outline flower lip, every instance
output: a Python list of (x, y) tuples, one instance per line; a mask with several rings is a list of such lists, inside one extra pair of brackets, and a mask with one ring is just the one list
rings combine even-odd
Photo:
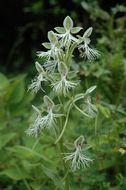
[(71, 88), (72, 89), (73, 89), (78, 85), (79, 81), (71, 81), (67, 80), (65, 75), (61, 75), (61, 80), (58, 81), (52, 84), (51, 83), (51, 87), (53, 87), (54, 91), (55, 91), (59, 94), (61, 95), (62, 93), (65, 97), (67, 95)]
[(67, 163), (68, 160), (71, 164), (71, 169), (74, 173), (77, 169), (88, 167), (89, 167), (89, 163), (93, 161), (93, 160), (86, 156), (84, 153), (88, 148), (91, 148), (89, 147), (88, 147), (83, 150), (82, 147), (82, 146), (84, 142), (84, 138), (81, 134), (81, 136), (75, 140), (74, 144), (75, 150), (72, 151), (74, 152), (69, 153), (65, 153), (66, 156), (64, 158)]
[(80, 56), (88, 59), (88, 60), (92, 60), (96, 59), (100, 57), (100, 55), (99, 51), (98, 51), (95, 49), (89, 47), (87, 43), (83, 43), (85, 44), (79, 46), (78, 49), (79, 49), (81, 54), (80, 55)]

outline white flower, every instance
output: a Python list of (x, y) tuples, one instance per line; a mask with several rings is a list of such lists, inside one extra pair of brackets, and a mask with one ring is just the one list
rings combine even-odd
[(44, 129), (47, 129), (51, 131), (51, 132), (55, 132), (56, 128), (57, 121), (56, 120), (57, 117), (63, 116), (63, 114), (58, 114), (54, 113), (55, 107), (56, 107), (53, 102), (48, 96), (44, 96), (44, 103), (46, 107), (46, 113), (47, 113), (46, 115), (42, 115), (41, 111), (36, 107), (34, 106), (32, 106), (34, 110), (37, 114), (37, 116), (33, 124), (31, 124), (27, 131), (25, 132), (29, 135), (37, 137), (40, 132)]
[(29, 85), (28, 90), (31, 90), (36, 93), (41, 89), (43, 91), (44, 91), (42, 87), (42, 82), (46, 82), (47, 80), (43, 74), (44, 73), (40, 73), (38, 76), (33, 79), (31, 85)]
[(46, 57), (49, 59), (51, 58), (51, 50), (49, 50), (45, 52), (43, 51), (39, 51), (37, 52), (37, 56), (41, 58)]
[(79, 49), (81, 53), (81, 57), (88, 58), (86, 59), (93, 60), (99, 57), (100, 55), (100, 53), (95, 49), (90, 48), (88, 44), (86, 43), (82, 44), (84, 45), (80, 45), (78, 49)]
[(52, 109), (50, 109), (47, 114), (48, 115), (43, 116), (42, 117), (39, 113), (33, 124), (31, 125), (30, 126), (26, 132), (29, 136), (33, 136), (37, 137), (42, 130), (46, 128), (49, 129), (54, 129), (52, 128), (56, 126), (56, 123), (55, 114), (53, 114)]
[(38, 51), (37, 54), (37, 56), (41, 58), (46, 57), (49, 61), (51, 58), (55, 59), (59, 56), (57, 55), (60, 54), (61, 49), (55, 45), (53, 44), (51, 44), (51, 46), (50, 50), (45, 51), (47, 52), (42, 51)]
[(53, 129), (53, 127), (56, 127), (56, 114), (54, 114), (52, 110), (51, 108), (48, 112), (48, 114), (42, 118), (42, 125), (44, 126), (48, 129)]
[[(83, 135), (82, 137), (81, 135), (74, 143), (75, 150), (73, 152), (69, 153), (65, 153), (66, 156), (64, 157), (65, 161), (70, 161), (71, 163), (71, 169), (73, 172), (77, 170), (77, 169), (86, 168), (84, 167), (89, 167), (89, 163), (93, 161), (93, 160), (88, 157), (85, 155), (83, 149), (82, 151), (82, 146), (84, 139)], [(81, 141), (81, 142), (78, 141), (82, 140)]]
[(63, 46), (65, 46), (70, 43), (72, 42), (76, 42), (77, 44), (78, 40), (78, 39), (71, 35), (70, 30), (68, 30), (63, 34), (57, 34), (58, 38), (60, 39), (61, 38)]
[(47, 72), (54, 72), (56, 68), (57, 64), (58, 66), (58, 61), (54, 60), (50, 60), (52, 61), (47, 61), (43, 64), (45, 65), (43, 65)]
[(26, 132), (29, 136), (33, 136), (37, 137), (41, 130), (43, 126), (42, 125), (42, 118), (40, 110), (36, 107), (34, 106), (32, 106), (37, 115), (37, 116), (33, 124), (31, 124), (29, 128), (28, 128)]
[(91, 98), (89, 95), (88, 97), (86, 97), (85, 103), (83, 105), (83, 111), (90, 115), (92, 118), (96, 117), (97, 113), (97, 109), (95, 105), (93, 103), (92, 105)]
[(78, 84), (80, 82), (76, 81), (69, 81), (67, 80), (65, 75), (62, 76), (61, 74), (61, 80), (56, 82), (56, 83), (51, 84), (52, 88), (53, 86), (54, 91), (58, 93), (59, 94), (64, 94), (62, 95), (66, 96), (70, 89), (74, 89)]
[(72, 33), (75, 34), (79, 32), (82, 28), (80, 27), (73, 27), (73, 23), (72, 19), (68, 16), (64, 19), (63, 24), (64, 27), (56, 27), (55, 30), (60, 34), (55, 33), (57, 36), (61, 41), (63, 45), (63, 46), (67, 46), (68, 45), (72, 42), (76, 42), (77, 44), (78, 40), (78, 39), (73, 36)]
[(30, 125), (30, 126), (27, 130), (26, 132), (29, 136), (33, 136), (38, 137), (39, 134), (42, 128), (42, 118), (40, 115), (38, 116), (37, 117), (32, 125)]

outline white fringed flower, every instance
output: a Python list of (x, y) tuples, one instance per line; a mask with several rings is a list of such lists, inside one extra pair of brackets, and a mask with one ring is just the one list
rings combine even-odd
[(40, 132), (44, 129), (50, 130), (54, 132), (55, 132), (57, 121), (56, 120), (57, 117), (63, 116), (63, 114), (58, 114), (54, 113), (55, 107), (54, 103), (53, 102), (48, 96), (44, 96), (44, 103), (46, 107), (46, 113), (47, 113), (46, 115), (42, 115), (41, 111), (36, 107), (34, 106), (32, 106), (37, 115), (37, 116), (33, 124), (31, 125), (30, 126), (26, 132), (29, 136), (33, 136), (37, 137)]
[(43, 91), (44, 91), (42, 87), (42, 82), (46, 82), (47, 80), (47, 75), (42, 66), (37, 62), (35, 63), (36, 69), (38, 72), (38, 76), (35, 77), (32, 81), (31, 85), (29, 85), (28, 90), (31, 90), (36, 93), (41, 89)]
[(69, 153), (65, 153), (66, 156), (64, 158), (67, 163), (68, 160), (71, 164), (70, 163), (71, 167), (71, 170), (74, 172), (79, 169), (87, 167), (89, 167), (89, 163), (93, 161), (93, 160), (88, 157), (85, 155), (83, 150), (82, 149), (82, 145), (84, 141), (84, 137), (82, 136), (80, 136), (74, 143), (75, 150), (73, 152)]
[(32, 125), (29, 125), (31, 126), (27, 129), (26, 133), (30, 136), (38, 137), (39, 134), (42, 128), (42, 120), (41, 116), (37, 116), (37, 117)]
[(37, 53), (38, 57), (43, 58), (43, 57), (47, 58), (47, 64), (48, 62), (50, 63), (51, 61), (55, 61), (56, 64), (59, 59), (59, 55), (60, 56), (62, 51), (61, 46), (57, 38), (55, 33), (52, 31), (50, 31), (49, 30), (48, 35), (49, 42), (43, 43), (42, 45), (49, 50), (45, 51), (47, 52), (43, 51), (38, 51)]
[(43, 66), (45, 66), (43, 67), (47, 70), (46, 71), (50, 73), (51, 71), (53, 73), (55, 70), (58, 64), (58, 61), (56, 60), (52, 60), (50, 61), (46, 61)]
[(38, 51), (37, 54), (38, 57), (41, 58), (45, 57), (49, 59), (51, 58), (51, 50), (49, 50), (45, 52), (43, 51)]
[(56, 32), (56, 34), (58, 38), (61, 42), (63, 46), (69, 46), (71, 42), (73, 42), (78, 43), (78, 39), (73, 36), (72, 34), (75, 34), (79, 32), (82, 28), (80, 27), (73, 27), (73, 23), (72, 19), (68, 16), (64, 19), (63, 23), (63, 27), (55, 27), (55, 30), (59, 33), (57, 34)]
[(100, 53), (95, 49), (90, 48), (88, 44), (87, 43), (83, 43), (85, 44), (79, 46), (79, 48), (81, 55), (80, 53), (81, 57), (87, 58), (88, 60), (92, 60), (97, 59), (100, 55)]
[(89, 38), (92, 32), (93, 28), (91, 27), (87, 29), (84, 33), (82, 37), (78, 35), (79, 44), (82, 44), (77, 48), (79, 49), (81, 54), (80, 53), (81, 57), (87, 58), (89, 60), (93, 60), (99, 57), (100, 55), (99, 51), (97, 51), (97, 50), (90, 47), (89, 45), (91, 41), (90, 38)]
[(45, 129), (49, 129), (50, 131), (50, 129), (54, 130), (56, 126), (56, 117), (54, 113), (53, 113), (51, 109), (47, 112), (47, 115), (43, 116), (42, 117), (39, 113), (33, 124), (31, 125), (30, 126), (26, 132), (29, 136), (33, 136), (37, 137), (42, 130)]
[(85, 103), (83, 105), (83, 111), (88, 114), (93, 118), (96, 117), (98, 109), (97, 111), (97, 109), (95, 105), (93, 103), (92, 105), (91, 98), (90, 96), (87, 96), (85, 100)]
[(41, 58), (46, 57), (48, 61), (52, 59), (51, 58), (55, 60), (56, 59), (58, 59), (58, 55), (60, 55), (61, 51), (61, 49), (57, 47), (55, 46), (57, 45), (51, 44), (51, 46), (50, 50), (46, 51), (47, 52), (42, 51), (38, 51), (37, 54), (37, 56)]
[(43, 126), (44, 126), (48, 129), (54, 129), (56, 126), (56, 119), (57, 115), (53, 113), (52, 109), (51, 108), (48, 112), (48, 114), (42, 118), (42, 122)]
[(40, 132), (42, 129), (43, 125), (42, 124), (42, 120), (41, 111), (36, 107), (32, 105), (32, 107), (36, 113), (37, 115), (37, 116), (33, 124), (29, 125), (31, 126), (26, 130), (26, 132), (29, 136), (33, 136), (37, 137)]
[(63, 76), (61, 76), (61, 80), (56, 82), (56, 83), (51, 84), (51, 85), (56, 93), (61, 94), (59, 95), (64, 94), (62, 95), (66, 96), (70, 90), (75, 88), (78, 84), (80, 82), (76, 81), (69, 81), (67, 80), (65, 75)]
[(72, 42), (76, 42), (77, 44), (78, 40), (78, 39), (73, 36), (72, 35), (70, 30), (66, 30), (68, 31), (64, 31), (66, 32), (62, 34), (56, 34), (58, 38), (62, 40), (62, 41), (63, 46), (67, 46), (66, 45), (71, 43)]
[(32, 80), (32, 82), (30, 86), (29, 84), (28, 90), (32, 90), (31, 91), (36, 93), (40, 90), (44, 91), (44, 89), (42, 87), (42, 82), (46, 82), (47, 80), (43, 75), (42, 73), (40, 74)]

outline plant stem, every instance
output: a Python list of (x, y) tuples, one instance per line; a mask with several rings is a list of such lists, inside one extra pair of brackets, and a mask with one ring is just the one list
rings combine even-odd
[[(28, 190), (32, 190), (31, 189), (26, 179), (24, 178), (22, 179)], [(19, 173), (22, 175), (22, 174), (19, 167), (16, 165), (16, 167)]]
[(95, 136), (97, 136), (97, 132), (98, 122), (98, 115), (96, 115), (95, 122)]
[[(64, 170), (64, 174), (65, 178), (64, 176), (65, 184), (65, 189), (63, 190), (70, 190), (69, 183), (69, 177), (68, 172), (69, 174), (67, 167), (67, 163), (66, 165), (63, 155), (64, 151), (64, 147), (63, 143), (64, 145), (64, 140), (62, 136), (63, 136), (67, 123), (70, 110), (71, 106), (70, 106), (68, 110), (68, 112), (64, 123), (64, 119), (62, 116), (60, 119), (60, 123), (61, 135), (60, 133), (59, 137), (56, 142), (58, 142), (61, 154), (61, 158), (63, 162)], [(64, 113), (64, 97), (60, 98), (62, 99), (59, 98), (62, 103), (62, 113)]]
[(64, 125), (63, 124), (61, 130), (62, 128), (62, 130), (58, 138), (55, 143), (56, 145), (58, 142), (58, 140), (59, 142), (62, 137), (65, 131), (67, 124), (70, 110), (72, 105), (70, 104), (69, 108), (68, 109), (67, 116), (66, 114), (66, 119)]
[(82, 111), (79, 107), (74, 104), (74, 107), (81, 113), (85, 116), (91, 118), (93, 118), (91, 116)]
[(126, 79), (126, 76), (121, 82), (119, 93), (117, 97), (116, 104), (116, 111), (119, 105), (120, 101), (123, 91)]
[[(63, 160), (63, 156), (61, 156), (63, 161), (64, 170), (64, 174), (65, 178), (64, 176), (65, 184), (65, 189), (63, 190), (70, 190), (69, 185), (69, 178), (67, 166), (64, 159)], [(63, 138), (59, 141), (59, 145), (61, 153), (61, 155), (64, 151), (63, 142)]]
[(37, 139), (33, 145), (32, 150), (34, 150), (39, 142), (39, 138), (37, 138)]

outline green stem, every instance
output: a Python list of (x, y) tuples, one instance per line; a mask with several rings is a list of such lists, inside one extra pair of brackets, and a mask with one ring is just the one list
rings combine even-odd
[[(68, 176), (69, 171), (66, 163), (64, 159), (63, 153), (65, 152), (64, 149), (64, 142), (63, 138), (60, 138), (63, 136), (65, 129), (67, 125), (69, 114), (71, 108), (71, 104), (70, 103), (68, 110), (65, 122), (64, 124), (64, 119), (62, 116), (60, 119), (60, 129), (62, 130), (60, 135), (56, 142), (56, 143), (58, 142), (60, 143), (58, 143), (61, 155), (62, 163), (63, 161), (64, 172), (64, 176), (63, 181), (65, 181), (65, 189), (63, 190), (70, 190), (69, 183), (69, 174)], [(63, 96), (60, 98), (58, 97), (62, 105), (62, 113), (64, 113), (64, 98)]]
[(65, 131), (67, 124), (70, 111), (72, 105), (71, 103), (68, 109), (65, 122), (63, 128), (62, 126), (62, 130), (58, 138), (55, 143), (56, 144), (59, 142), (63, 135)]
[(119, 105), (120, 101), (123, 91), (125, 83), (126, 77), (121, 81), (121, 83), (119, 93), (117, 97), (116, 104), (116, 111)]
[(91, 118), (93, 118), (91, 116), (82, 111), (79, 107), (74, 104), (74, 107), (81, 113), (85, 116)]
[(70, 190), (69, 185), (69, 174), (68, 176), (69, 170), (68, 172), (67, 166), (64, 159), (62, 155), (63, 155), (64, 151), (63, 142), (63, 137), (59, 142), (60, 151), (61, 153), (61, 157), (63, 162), (64, 170), (65, 175), (64, 176), (63, 181), (65, 181), (65, 189), (63, 190)]
[[(26, 179), (24, 178), (23, 177), (23, 181), (26, 186), (28, 190), (32, 190), (31, 189)], [(19, 173), (22, 175), (22, 172), (21, 172), (19, 167), (16, 165), (16, 167)]]
[(97, 136), (97, 132), (98, 124), (98, 115), (96, 115), (95, 122), (95, 136)]
[(32, 150), (34, 150), (39, 142), (39, 138), (37, 138), (37, 139), (33, 145)]

